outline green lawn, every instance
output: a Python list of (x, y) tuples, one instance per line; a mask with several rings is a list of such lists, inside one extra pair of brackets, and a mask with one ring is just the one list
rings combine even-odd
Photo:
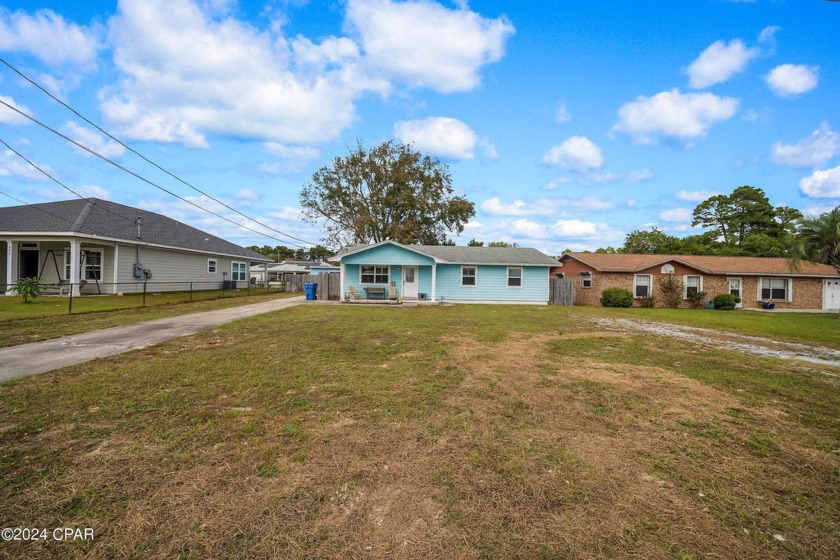
[(194, 293), (193, 303), (189, 303), (189, 294), (178, 293), (147, 297), (147, 307), (140, 307), (142, 302), (137, 295), (123, 296), (89, 296), (73, 299), (73, 314), (67, 314), (68, 298), (40, 297), (26, 305), (17, 297), (0, 297), (0, 327), (4, 335), (0, 338), (0, 347), (11, 346), (81, 333), (136, 322), (190, 313), (243, 305), (268, 299), (298, 296), (299, 294), (253, 292), (250, 296), (243, 290), (233, 297), (229, 290), (224, 298), (220, 297), (221, 292)]
[(697, 327), (715, 329), (753, 336), (767, 337), (786, 341), (840, 348), (840, 322), (836, 313), (802, 313), (747, 311), (723, 311), (657, 308), (653, 309), (633, 308), (625, 309), (576, 306), (569, 313), (585, 316), (607, 316), (623, 318), (655, 321), (679, 324)]
[(668, 337), (598, 329), (593, 322), (569, 316), (581, 309), (516, 306), (389, 307), (297, 306), (134, 352), (0, 385), (0, 521), (4, 527), (94, 527), (96, 539), (87, 543), (0, 543), (0, 554), (16, 558), (576, 558), (609, 557), (668, 558), (833, 558), (840, 547), (840, 390), (840, 370), (720, 351), (709, 352)]

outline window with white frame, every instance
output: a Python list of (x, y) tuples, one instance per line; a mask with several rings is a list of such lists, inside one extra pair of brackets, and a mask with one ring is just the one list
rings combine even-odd
[(207, 264), (207, 272), (210, 273), (216, 273), (217, 271), (217, 260), (215, 259), (208, 259)]
[(522, 287), (523, 283), (523, 269), (520, 267), (507, 267), (507, 287)]
[(684, 298), (687, 299), (698, 294), (702, 289), (703, 280), (702, 276), (692, 275), (687, 275), (684, 279)]
[(790, 301), (790, 278), (760, 278), (760, 299), (765, 300), (773, 300)]
[(246, 263), (238, 262), (231, 262), (231, 279), (235, 281), (240, 281), (247, 280), (247, 267)]
[(634, 297), (639, 298), (649, 297), (652, 293), (652, 275), (634, 275)]
[(85, 252), (84, 265), (84, 273), (83, 278), (86, 280), (102, 280), (102, 250), (89, 250)]
[(473, 287), (477, 286), (477, 268), (473, 266), (462, 266), (461, 269), (461, 286), (469, 287)]
[(388, 284), (390, 276), (388, 266), (366, 265), (360, 265), (360, 282), (363, 284)]
[(588, 288), (592, 288), (592, 273), (587, 271), (580, 273), (580, 279), (581, 287)]
[(70, 280), (71, 274), (71, 253), (69, 249), (64, 252), (64, 280)]

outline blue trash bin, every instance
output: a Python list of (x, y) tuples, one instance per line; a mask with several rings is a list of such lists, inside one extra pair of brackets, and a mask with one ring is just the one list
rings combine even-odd
[(313, 301), (317, 299), (317, 283), (305, 283), (304, 288), (306, 296), (305, 300)]

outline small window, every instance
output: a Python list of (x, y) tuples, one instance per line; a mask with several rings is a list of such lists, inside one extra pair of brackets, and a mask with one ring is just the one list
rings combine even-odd
[(477, 286), (477, 271), (476, 267), (471, 267), (465, 266), (461, 268), (461, 286), (472, 287)]
[(216, 273), (217, 271), (217, 260), (215, 259), (208, 259), (207, 264), (207, 272), (210, 273)]
[(702, 290), (702, 276), (686, 276), (684, 281), (685, 289), (685, 293), (684, 297), (687, 298), (694, 296)]
[(231, 279), (235, 281), (243, 281), (247, 279), (247, 266), (245, 263), (237, 262), (231, 262)]
[(516, 268), (510, 266), (507, 270), (507, 287), (522, 287), (522, 283), (523, 269), (516, 267)]
[(652, 284), (650, 275), (634, 275), (634, 295), (637, 299), (651, 296), (651, 286)]
[(389, 274), (389, 266), (361, 265), (360, 268), (360, 282), (363, 284), (388, 284), (390, 275)]
[(102, 251), (93, 251), (89, 250), (89, 251), (84, 252), (83, 273), (83, 278), (86, 280), (102, 280)]
[(761, 285), (760, 294), (762, 300), (776, 300), (789, 301), (790, 279), (786, 278), (761, 278), (760, 285)]
[(581, 272), (580, 275), (581, 287), (588, 288), (592, 287), (592, 272)]

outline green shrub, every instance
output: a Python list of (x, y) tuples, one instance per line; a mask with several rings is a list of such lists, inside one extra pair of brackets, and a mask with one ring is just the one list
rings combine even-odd
[(632, 306), (633, 302), (633, 295), (629, 290), (621, 288), (608, 288), (603, 291), (600, 300), (602, 306), (607, 307), (628, 308)]
[(715, 296), (713, 302), (715, 310), (731, 310), (735, 309), (736, 304), (741, 302), (741, 298), (731, 294), (720, 294)]
[(653, 295), (650, 295), (639, 298), (639, 306), (643, 308), (654, 308), (656, 304), (656, 297)]
[(690, 293), (687, 295), (687, 299), (691, 308), (696, 309), (700, 309), (704, 308), (705, 304), (705, 298), (707, 294), (703, 291), (699, 291), (694, 293)]
[(682, 304), (684, 287), (683, 282), (672, 273), (661, 276), (659, 280), (660, 296), (663, 306), (670, 308), (678, 308)]
[(30, 298), (35, 299), (40, 295), (40, 291), (43, 286), (38, 280), (38, 278), (32, 277), (27, 278), (20, 278), (14, 288), (14, 289), (22, 298), (24, 303), (29, 303)]

